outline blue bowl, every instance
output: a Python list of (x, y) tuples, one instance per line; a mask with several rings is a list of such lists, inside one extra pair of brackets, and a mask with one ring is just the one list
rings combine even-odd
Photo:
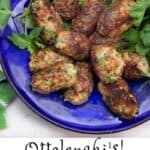
[(32, 92), (30, 86), (31, 74), (28, 67), (29, 57), (30, 56), (29, 52), (25, 50), (21, 50), (16, 47), (8, 41), (7, 36), (14, 32), (20, 32), (20, 29), (22, 26), (14, 17), (22, 12), (29, 2), (28, 0), (11, 0), (11, 4), (13, 13), (9, 20), (8, 24), (5, 28), (0, 34), (0, 57), (2, 66), (7, 76), (10, 83), (17, 93), (25, 103), (29, 105), (31, 109), (44, 118), (49, 121), (53, 123), (62, 127), (76, 131), (87, 133), (110, 133), (125, 130), (140, 124), (145, 121), (149, 120), (150, 112), (150, 80), (144, 79), (134, 82), (129, 83), (131, 89), (136, 96), (138, 100), (139, 104), (139, 114), (134, 119), (129, 121), (121, 120), (117, 117), (112, 114), (107, 108), (103, 102), (101, 95), (98, 92), (96, 86), (87, 103), (81, 106), (74, 106), (68, 103), (64, 102), (61, 96), (63, 92), (57, 92), (46, 96), (38, 94)]

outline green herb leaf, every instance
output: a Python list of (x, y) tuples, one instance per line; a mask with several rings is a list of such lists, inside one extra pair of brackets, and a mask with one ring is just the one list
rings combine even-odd
[(141, 32), (140, 37), (144, 45), (144, 46), (149, 47), (150, 47), (150, 24), (146, 24)]
[(0, 73), (0, 83), (7, 80), (6, 79), (6, 78), (3, 72), (1, 70)]
[(130, 14), (133, 19), (134, 25), (138, 27), (139, 26), (140, 26), (144, 18), (145, 13), (146, 11), (150, 6), (150, 1), (148, 0), (137, 0), (137, 1), (134, 6), (133, 6)]
[(79, 0), (79, 5), (82, 5), (85, 0)]
[(135, 48), (137, 53), (139, 53), (139, 54), (144, 56), (147, 55), (150, 50), (150, 48), (146, 47), (145, 47), (143, 43), (139, 41), (136, 45)]
[(71, 31), (71, 22), (67, 21), (64, 21), (64, 29), (68, 31)]
[(40, 41), (39, 37), (38, 37), (41, 31), (41, 29), (37, 28), (36, 28), (32, 30), (29, 35), (21, 35), (17, 33), (14, 33), (10, 36), (8, 36), (8, 39), (15, 45), (21, 49), (26, 49), (31, 53), (35, 52), (36, 51), (40, 48), (44, 48), (46, 46)]
[[(4, 112), (5, 114), (5, 109), (8, 105), (13, 99), (15, 95), (14, 91), (13, 91), (8, 82), (1, 82), (0, 85), (0, 129), (2, 129), (6, 128), (6, 123), (5, 116)], [(2, 71), (0, 71), (1, 76), (4, 78), (4, 75)]]
[(25, 9), (21, 15), (17, 17), (23, 21), (26, 27), (26, 28), (30, 28), (31, 29), (35, 27), (35, 25), (33, 21), (31, 7), (31, 5), (30, 5), (26, 8)]
[(0, 0), (0, 29), (2, 29), (7, 23), (11, 13), (10, 6), (10, 0)]
[(29, 39), (33, 40), (34, 39), (38, 37), (39, 37), (40, 33), (41, 33), (42, 29), (38, 27), (37, 27), (33, 29), (30, 33), (28, 37), (29, 37)]
[(14, 97), (15, 95), (14, 91), (13, 91), (8, 82), (4, 82), (0, 84), (0, 108), (6, 108), (7, 106)]
[(107, 2), (105, 3), (109, 5), (115, 2), (117, 0), (104, 0)]
[(133, 28), (130, 28), (130, 29), (122, 34), (122, 39), (123, 39), (130, 42), (135, 43), (138, 41), (139, 41), (140, 35), (139, 31)]
[[(42, 30), (41, 28), (37, 27), (35, 27), (35, 26), (32, 19), (31, 4), (29, 4), (29, 5), (20, 16), (17, 17), (17, 19), (21, 19), (24, 23), (23, 34), (21, 35), (17, 33), (14, 33), (10, 36), (8, 36), (8, 39), (15, 45), (21, 49), (26, 49), (31, 53), (32, 53), (39, 49), (40, 48), (44, 48), (45, 46), (45, 45), (40, 38), (41, 37), (39, 37)], [(28, 33), (28, 29), (32, 30)]]
[(23, 35), (21, 35), (17, 33), (14, 33), (10, 36), (8, 36), (8, 39), (15, 45), (21, 49), (24, 49), (28, 47), (28, 41), (27, 41), (25, 36)]
[(3, 108), (1, 108), (0, 111), (0, 129), (2, 129), (6, 128), (6, 121), (4, 113), (5, 113), (5, 109)]
[(150, 71), (149, 73), (145, 73), (144, 76), (150, 78)]

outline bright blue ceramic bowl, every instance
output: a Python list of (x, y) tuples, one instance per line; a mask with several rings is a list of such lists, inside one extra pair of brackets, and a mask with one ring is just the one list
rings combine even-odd
[(25, 103), (29, 105), (31, 109), (33, 109), (38, 114), (49, 121), (55, 124), (72, 130), (77, 131), (88, 133), (110, 133), (125, 130), (140, 124), (145, 121), (149, 119), (150, 115), (150, 80), (146, 79), (134, 82), (129, 83), (131, 88), (133, 92), (137, 97), (139, 102), (139, 113), (135, 119), (128, 121), (119, 120), (116, 116), (112, 115), (106, 107), (102, 100), (102, 98), (95, 86), (95, 89), (92, 94), (87, 103), (81, 106), (72, 106), (71, 104), (63, 102), (63, 98), (60, 98), (61, 92), (51, 94), (47, 96), (42, 95), (38, 94), (32, 92), (30, 88), (30, 83), (31, 75), (28, 68), (29, 56), (31, 55), (25, 50), (20, 50), (7, 40), (7, 36), (14, 32), (19, 32), (19, 23), (15, 20), (13, 16), (20, 14), (27, 5), (28, 0), (11, 0), (11, 4), (13, 12), (12, 16), (9, 20), (7, 27), (0, 33), (0, 56), (2, 65), (5, 72), (10, 82), (10, 83), (17, 93)]

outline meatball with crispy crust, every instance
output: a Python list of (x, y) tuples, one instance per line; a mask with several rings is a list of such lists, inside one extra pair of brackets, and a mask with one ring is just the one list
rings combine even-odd
[(98, 19), (98, 17), (103, 10), (104, 10), (105, 6), (104, 0), (85, 0), (82, 5), (82, 7), (79, 15), (75, 17), (72, 21), (72, 27), (74, 31), (82, 33), (87, 35), (88, 36), (94, 32)]
[(150, 70), (148, 62), (146, 58), (145, 57), (140, 55), (136, 53), (129, 53), (127, 52), (123, 51), (121, 52), (122, 58), (123, 60), (125, 65), (124, 68), (124, 77), (127, 79), (131, 80), (135, 80), (143, 77), (145, 74), (150, 72)]
[(53, 43), (54, 43), (55, 39), (57, 36), (58, 32), (62, 31), (63, 29), (63, 23), (60, 17), (55, 11), (53, 7), (49, 2), (48, 0), (32, 0), (31, 6), (34, 22), (35, 20), (36, 25), (43, 29), (41, 36), (45, 42), (49, 45)]
[(111, 84), (99, 83), (98, 85), (98, 89), (101, 94), (102, 94), (104, 102), (105, 102), (108, 107), (114, 114), (123, 119), (133, 119), (136, 115), (138, 112), (138, 104), (136, 98), (132, 93), (130, 90), (128, 85), (125, 80), (121, 79), (120, 79), (115, 82)]
[(31, 83), (32, 89), (32, 91), (42, 94), (47, 94), (63, 89), (69, 88), (75, 84), (76, 82), (77, 74), (77, 70), (76, 66), (70, 63), (60, 63), (54, 66), (49, 69), (49, 68), (42, 70), (34, 74), (33, 74)]
[(111, 83), (119, 79), (121, 76), (123, 72), (123, 69), (124, 63), (119, 52), (116, 51), (113, 47), (109, 47), (100, 45), (96, 45), (98, 46), (93, 47), (93, 49), (91, 53), (91, 57), (92, 63), (94, 67), (95, 72), (101, 81), (107, 83)]
[(54, 5), (55, 9), (60, 15), (61, 16), (65, 19), (68, 20), (70, 20), (74, 18), (78, 11), (79, 5), (79, 0), (54, 0)]
[(80, 105), (86, 102), (87, 101), (89, 96), (90, 96), (93, 89), (94, 84), (93, 79), (92, 73), (91, 71), (91, 67), (88, 63), (82, 62), (78, 62), (77, 65), (77, 79), (76, 83), (73, 87), (69, 89), (64, 93), (65, 101), (67, 101), (73, 104), (74, 105)]
[(91, 44), (88, 38), (84, 35), (80, 33), (67, 31), (63, 31), (58, 34), (58, 37), (56, 42), (55, 47), (59, 49), (59, 52), (76, 60), (83, 60), (89, 57), (89, 55), (91, 48)]
[(109, 8), (104, 11), (100, 17), (98, 22), (97, 29), (98, 33), (105, 36), (115, 37), (118, 36), (129, 28), (132, 24), (132, 20), (130, 16), (130, 12), (132, 7), (134, 4), (134, 0), (118, 0), (112, 4)]
[(111, 46), (115, 48), (118, 48), (120, 46), (121, 38), (119, 37), (109, 38), (111, 37), (104, 37), (99, 34), (96, 32), (95, 32), (90, 36), (90, 40), (93, 45), (98, 45)]
[(31, 72), (36, 72), (43, 69), (48, 68), (49, 68), (54, 65), (58, 63), (65, 62), (71, 62), (73, 61), (69, 58), (62, 55), (58, 53), (54, 52), (52, 48), (49, 47), (44, 49), (38, 51), (38, 52), (33, 53), (30, 57), (29, 68)]

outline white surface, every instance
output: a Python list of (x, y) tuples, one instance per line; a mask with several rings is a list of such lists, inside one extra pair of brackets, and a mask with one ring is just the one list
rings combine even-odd
[(101, 135), (97, 135), (83, 134), (74, 132), (64, 129), (61, 128), (46, 121), (33, 112), (18, 98), (16, 98), (15, 101), (12, 102), (7, 109), (6, 117), (7, 117), (8, 124), (8, 128), (4, 130), (0, 131), (0, 137), (59, 137), (99, 137), (97, 136), (104, 137), (150, 137), (150, 121), (147, 122), (139, 126), (129, 130), (122, 132), (113, 134)]

